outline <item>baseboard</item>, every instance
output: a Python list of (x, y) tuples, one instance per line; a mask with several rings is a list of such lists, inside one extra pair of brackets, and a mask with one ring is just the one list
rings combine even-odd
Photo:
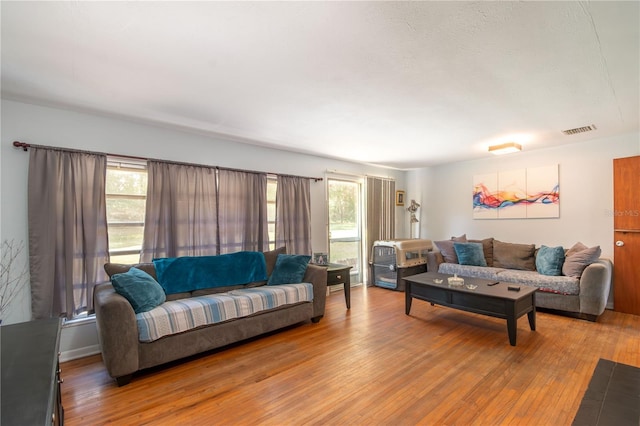
[(72, 350), (61, 352), (59, 358), (60, 362), (64, 362), (73, 360), (93, 355), (100, 353), (100, 345), (94, 345)]

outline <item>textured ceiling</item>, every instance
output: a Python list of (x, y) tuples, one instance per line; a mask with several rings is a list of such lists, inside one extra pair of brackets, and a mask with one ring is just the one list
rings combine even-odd
[[(5, 98), (115, 115), (228, 137), (248, 143), (403, 169), (484, 157), (488, 145), (515, 139), (527, 150), (639, 131), (640, 2), (195, 2), (2, 2), (2, 93)], [(561, 130), (595, 124), (598, 130), (568, 137)]]

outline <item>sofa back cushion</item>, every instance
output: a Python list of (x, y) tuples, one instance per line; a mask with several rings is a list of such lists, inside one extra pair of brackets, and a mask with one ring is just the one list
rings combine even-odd
[(265, 258), (266, 268), (266, 273), (267, 277), (271, 276), (275, 267), (276, 262), (279, 254), (286, 254), (286, 247), (283, 246), (270, 251), (263, 252)]
[(481, 243), (482, 245), (484, 256), (487, 266), (492, 267), (494, 262), (493, 248), (493, 244), (494, 238), (488, 238), (480, 240), (469, 239), (468, 242)]
[[(252, 282), (246, 284), (221, 287), (213, 287), (191, 291), (187, 291), (169, 294), (166, 295), (166, 300), (176, 300), (189, 297), (193, 297), (219, 293), (236, 289), (256, 287), (266, 285), (267, 279), (265, 276), (265, 279)], [(147, 263), (131, 264), (105, 263), (104, 268), (109, 277), (115, 274), (121, 273), (125, 273), (134, 267), (144, 271), (153, 277), (157, 281), (156, 269), (153, 263)], [(286, 247), (280, 247), (273, 250), (263, 252), (265, 260), (267, 277), (271, 275), (274, 269), (278, 254), (286, 254)]]
[(535, 271), (535, 245), (531, 244), (521, 244), (505, 243), (494, 239), (493, 244), (493, 255), (494, 257), (493, 266), (499, 268)]
[(132, 264), (106, 263), (103, 268), (110, 278), (113, 274), (125, 273), (133, 267), (141, 270), (145, 272), (150, 275), (157, 281), (157, 277), (153, 263), (146, 263)]

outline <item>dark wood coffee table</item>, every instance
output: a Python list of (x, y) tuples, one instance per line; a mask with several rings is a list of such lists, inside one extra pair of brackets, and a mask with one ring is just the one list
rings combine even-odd
[[(469, 284), (478, 285), (473, 290), (462, 287), (448, 286), (447, 278), (453, 275), (430, 272), (404, 277), (406, 283), (405, 292), (405, 313), (409, 315), (413, 298), (429, 301), (432, 305), (436, 304), (470, 312), (506, 319), (509, 339), (511, 345), (516, 346), (517, 328), (517, 319), (527, 313), (530, 330), (535, 330), (535, 294), (537, 288), (519, 284), (503, 283), (499, 282), (494, 285), (488, 285), (497, 282), (495, 281), (464, 277), (465, 285)], [(511, 284), (520, 287), (520, 291), (511, 291), (507, 289)], [(433, 279), (441, 279), (443, 283), (436, 283)]]

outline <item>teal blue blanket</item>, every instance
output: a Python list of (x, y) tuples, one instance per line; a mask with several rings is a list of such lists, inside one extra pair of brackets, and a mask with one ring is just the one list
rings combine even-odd
[(185, 257), (153, 259), (158, 281), (167, 294), (173, 294), (215, 287), (246, 284), (252, 282), (266, 280), (266, 262), (262, 252), (254, 252), (245, 251), (241, 252), (212, 256)]

